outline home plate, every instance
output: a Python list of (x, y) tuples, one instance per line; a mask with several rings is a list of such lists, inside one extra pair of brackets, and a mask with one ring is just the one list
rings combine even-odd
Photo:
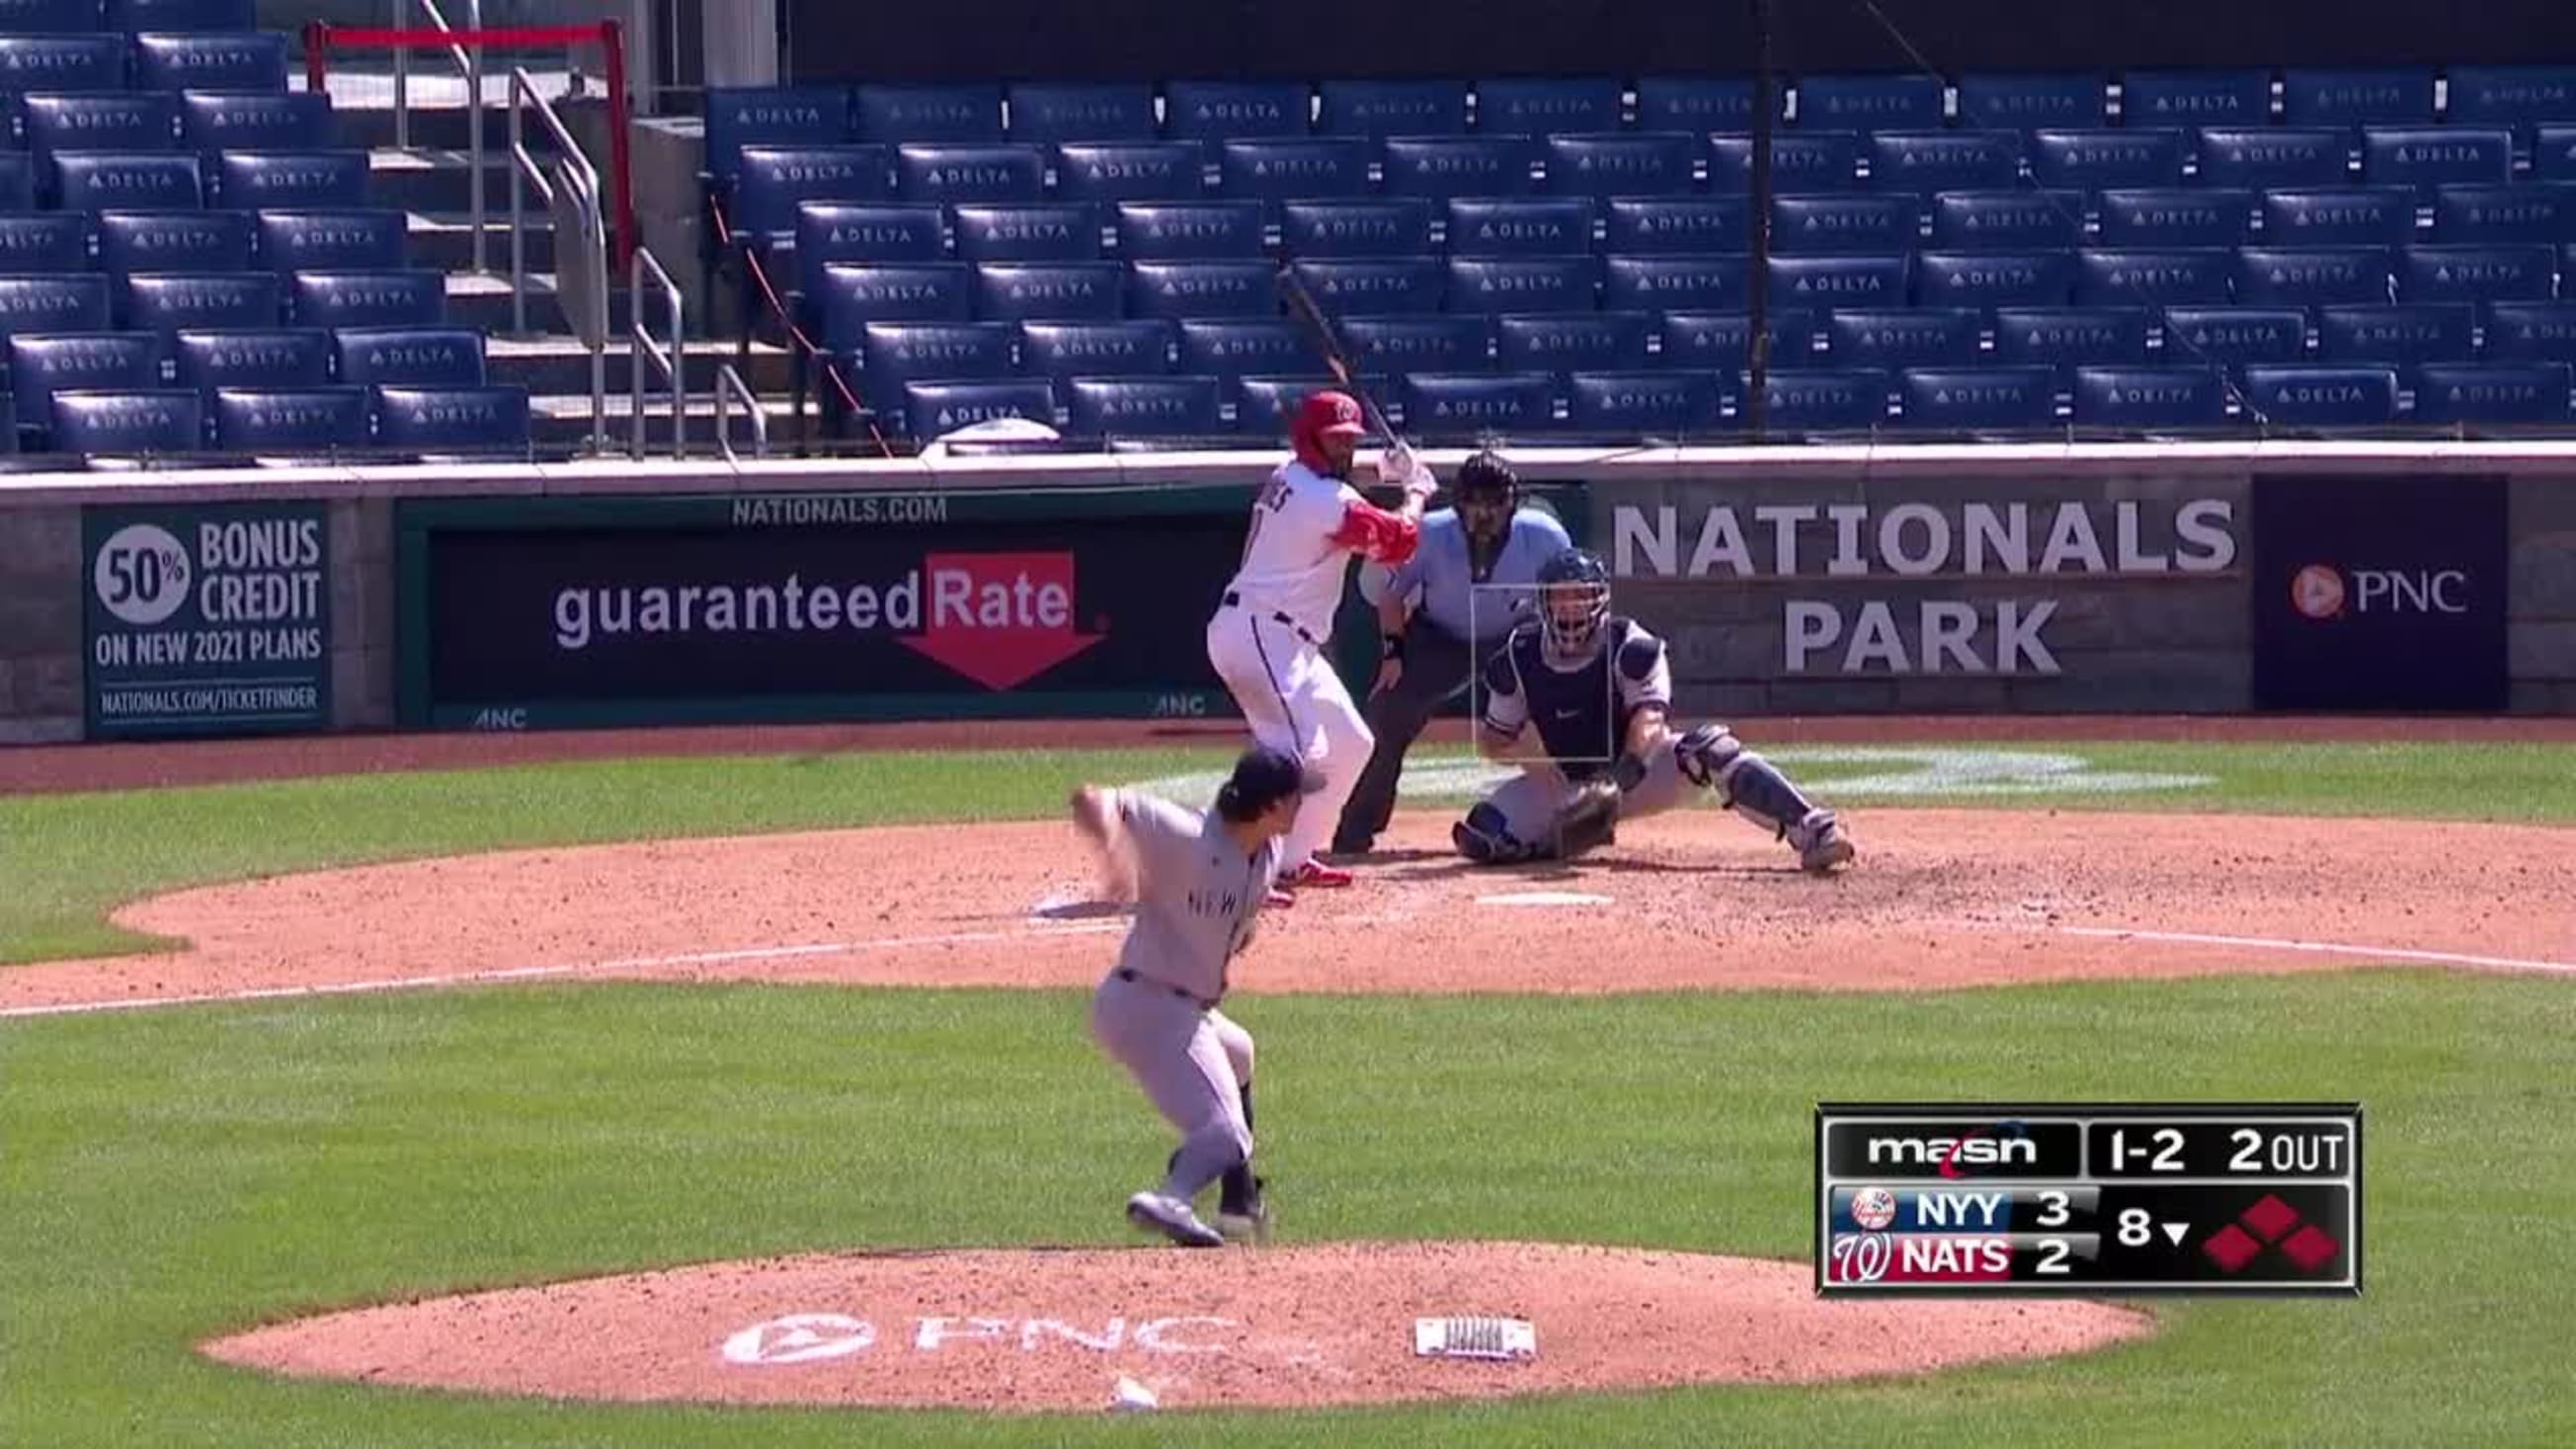
[(1483, 895), (1475, 898), (1477, 904), (1503, 906), (1542, 907), (1581, 906), (1612, 903), (1612, 897), (1597, 894), (1559, 891), (1525, 891)]

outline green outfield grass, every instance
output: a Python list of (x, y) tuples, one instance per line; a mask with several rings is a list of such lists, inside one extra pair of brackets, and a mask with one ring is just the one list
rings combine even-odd
[[(1263, 1042), (1263, 1150), (1288, 1237), (1524, 1237), (1804, 1256), (1812, 1103), (1828, 1098), (2361, 1099), (2369, 1112), (2367, 1295), (2358, 1301), (2162, 1302), (2157, 1338), (2091, 1357), (1831, 1388), (1741, 1389), (1313, 1414), (1034, 1418), (581, 1406), (278, 1381), (201, 1362), (189, 1345), (223, 1329), (331, 1305), (690, 1261), (856, 1246), (1128, 1242), (1117, 1204), (1162, 1161), (1166, 1131), (1083, 1035), (1079, 994), (597, 984), (270, 1003), (0, 1024), (0, 1446), (838, 1446), (914, 1442), (1038, 1444), (2379, 1444), (2576, 1442), (2560, 1280), (2576, 1253), (2576, 981), (2404, 972), (2020, 988), (1896, 997), (1775, 993), (1588, 998), (1247, 998), (1240, 1014)], [(1212, 766), (1206, 751), (639, 762), (0, 802), (0, 957), (20, 960), (129, 945), (102, 918), (114, 901), (192, 881), (501, 845), (1048, 813), (1072, 778), (1137, 779)], [(2209, 774), (2215, 785), (2154, 795), (1963, 801), (2576, 821), (2576, 749), (2536, 747), (2013, 746), (2081, 755), (2097, 769)]]

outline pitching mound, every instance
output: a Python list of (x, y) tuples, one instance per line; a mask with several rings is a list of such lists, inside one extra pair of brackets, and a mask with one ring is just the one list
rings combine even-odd
[[(213, 1358), (280, 1373), (432, 1388), (598, 1400), (948, 1407), (1020, 1412), (1105, 1409), (1121, 1376), (1146, 1386), (1166, 1408), (1354, 1404), (1662, 1387), (1711, 1382), (1804, 1382), (1917, 1373), (1994, 1360), (2078, 1353), (2151, 1332), (2148, 1314), (2092, 1302), (1826, 1302), (1813, 1297), (1809, 1266), (1775, 1261), (1560, 1245), (1428, 1243), (1326, 1245), (1253, 1251), (1109, 1250), (932, 1252), (719, 1264), (366, 1308), (265, 1327), (205, 1345)], [(1509, 1364), (1417, 1358), (1415, 1319), (1472, 1314), (1529, 1319), (1537, 1329), (1537, 1357)]]

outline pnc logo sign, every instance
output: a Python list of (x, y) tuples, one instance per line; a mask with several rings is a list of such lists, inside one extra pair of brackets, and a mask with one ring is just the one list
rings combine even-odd
[(2307, 620), (2326, 621), (2350, 614), (2465, 614), (2470, 611), (2468, 577), (2464, 570), (2341, 569), (2329, 564), (2313, 564), (2300, 568), (2291, 579), (2290, 594), (2293, 607)]
[(1107, 620), (1094, 618), (1092, 634), (1075, 628), (1075, 558), (1071, 552), (1031, 553), (954, 553), (925, 555), (923, 569), (927, 585), (923, 628), (898, 642), (993, 690), (1008, 690), (1097, 645), (1107, 635)]

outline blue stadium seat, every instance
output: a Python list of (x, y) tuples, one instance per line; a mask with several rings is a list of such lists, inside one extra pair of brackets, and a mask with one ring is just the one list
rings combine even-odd
[[(1145, 260), (1128, 263), (1129, 283), (1128, 308), (1129, 315), (1186, 320), (1196, 318), (1265, 318), (1278, 316), (1280, 306), (1275, 268), (1267, 260), (1226, 260), (1180, 261)], [(1364, 263), (1332, 263), (1336, 266), (1371, 265)]]
[(1277, 438), (1287, 431), (1289, 417), (1306, 396), (1317, 390), (1337, 387), (1337, 383), (1327, 376), (1243, 376), (1234, 381), (1236, 431), (1266, 438)]
[(2049, 428), (2056, 422), (2057, 373), (2051, 368), (2034, 366), (1908, 368), (1899, 376), (1900, 410), (1907, 430), (1947, 432), (2026, 431)]
[(1839, 368), (1859, 367), (1893, 371), (1914, 367), (1973, 366), (1978, 362), (1982, 319), (1978, 311), (1962, 308), (1837, 309), (1827, 317), (1826, 332), (1832, 365)]
[(434, 269), (380, 269), (299, 270), (290, 275), (290, 320), (299, 327), (434, 325), (445, 319), (444, 274)]
[(129, 47), (125, 36), (100, 34), (0, 34), (0, 93), (119, 91), (127, 88)]
[(2576, 362), (2576, 301), (2559, 302), (2497, 302), (2485, 308), (2484, 357), (2490, 361), (2547, 361)]
[[(1747, 366), (1752, 332), (1749, 314), (1742, 312), (1706, 311), (1668, 311), (1662, 314), (1657, 365), (1667, 368), (1709, 370), (1732, 376)], [(1814, 350), (1815, 314), (1802, 309), (1768, 312), (1765, 330), (1769, 337), (1771, 362), (1776, 366), (1797, 367), (1811, 359)]]
[(1019, 321), (1038, 320), (1112, 320), (1124, 313), (1125, 271), (1116, 261), (1087, 262), (1004, 262), (975, 264), (975, 316), (981, 320)]
[(1042, 379), (990, 381), (921, 381), (904, 384), (902, 392), (906, 429), (917, 437), (927, 439), (973, 424), (1006, 417), (1022, 418), (1052, 426), (1056, 423), (1053, 389)]
[(196, 157), (180, 153), (57, 152), (52, 155), (55, 183), (53, 194), (62, 209), (77, 211), (152, 209), (197, 209), (205, 201)]
[(32, 155), (25, 152), (0, 150), (0, 210), (22, 211), (33, 209), (36, 203), (35, 174)]
[(1503, 196), (1529, 193), (1534, 185), (1532, 170), (1540, 151), (1533, 138), (1514, 136), (1403, 136), (1384, 142), (1383, 180), (1387, 193), (1443, 200), (1461, 196)]
[(2372, 184), (2411, 186), (2429, 201), (2443, 184), (2503, 184), (2512, 181), (2513, 157), (2511, 134), (2501, 128), (2445, 127), (2399, 128), (2369, 127), (2363, 132), (2362, 165), (2364, 177)]
[(133, 37), (132, 81), (137, 88), (153, 90), (285, 90), (288, 71), (288, 36), (277, 32), (246, 31), (226, 33), (147, 33)]
[(2397, 380), (2393, 369), (2361, 367), (2250, 366), (2245, 375), (2245, 407), (2255, 420), (2269, 426), (2344, 428), (2392, 423), (2397, 420)]
[(1167, 376), (1163, 377), (1087, 377), (1069, 380), (1065, 391), (1069, 405), (1069, 431), (1078, 436), (1103, 436), (1115, 438), (1202, 438), (1221, 433), (1218, 378), (1211, 376)]
[[(1696, 133), (1746, 133), (1752, 128), (1753, 86), (1750, 80), (1725, 78), (1660, 76), (1639, 78), (1636, 84), (1637, 109), (1636, 124), (1640, 129), (1688, 131)], [(1785, 119), (1788, 88), (1781, 85), (1774, 90), (1775, 121)]]
[[(234, 31), (255, 29), (257, 22), (257, 0), (106, 0), (104, 23), (94, 28), (129, 33), (145, 32)], [(78, 8), (95, 11), (97, 7), (89, 0), (79, 0)]]
[(1060, 199), (1106, 202), (1129, 200), (1189, 200), (1205, 194), (1203, 148), (1198, 142), (1129, 141), (1125, 142), (1067, 142), (1056, 145), (1056, 193)]
[(1648, 340), (1652, 327), (1649, 315), (1642, 312), (1575, 312), (1571, 313), (1506, 315), (1496, 318), (1497, 364), (1503, 371), (1590, 372), (1620, 372), (1651, 366)]
[(2474, 357), (2475, 308), (2465, 303), (2406, 303), (2377, 305), (2328, 306), (2319, 310), (2318, 359), (2328, 363), (2370, 362), (2408, 366), (2431, 362), (2468, 362)]
[(2355, 126), (2369, 124), (2431, 125), (2435, 118), (2435, 73), (2430, 66), (2395, 68), (2290, 68), (2283, 72), (2283, 123), (2292, 126)]
[(2529, 148), (2540, 124), (2576, 121), (2576, 66), (2556, 65), (2447, 66), (2448, 92), (2445, 115), (2451, 125), (2502, 126), (2515, 132), (2518, 146)]
[(1369, 170), (1373, 142), (1351, 137), (1227, 139), (1219, 147), (1220, 193), (1230, 197), (1278, 200), (1366, 195), (1370, 189)]
[(1947, 250), (2038, 250), (2071, 249), (2083, 243), (2085, 204), (2081, 191), (2023, 190), (1991, 192), (1965, 191), (1940, 193), (1933, 198), (1931, 246)]
[(885, 202), (894, 194), (885, 147), (854, 145), (789, 147), (765, 146), (744, 147), (732, 193), (729, 223), (735, 233), (777, 238), (797, 231), (799, 207), (810, 202)]
[(2101, 76), (2088, 73), (1973, 73), (1960, 76), (1957, 88), (1957, 117), (1960, 125), (1971, 129), (2018, 130), (2101, 128), (2106, 125), (2107, 89)]
[(1181, 260), (1259, 257), (1265, 255), (1265, 232), (1261, 203), (1248, 200), (1180, 202), (1125, 202), (1116, 207), (1117, 252), (1125, 260)]
[(2121, 430), (2213, 427), (2225, 422), (2227, 390), (2217, 369), (2209, 367), (2168, 366), (2086, 366), (2077, 368), (2073, 394), (2073, 421), (2077, 426)]
[(1314, 370), (1322, 365), (1312, 346), (1296, 324), (1280, 317), (1232, 319), (1202, 318), (1179, 321), (1179, 371), (1233, 378), (1245, 375), (1288, 375)]
[(2164, 310), (2165, 360), (2170, 364), (2218, 367), (2235, 376), (2248, 364), (2296, 364), (2307, 358), (2306, 315), (2296, 307), (2172, 307)]
[(1868, 150), (1870, 190), (1924, 196), (1943, 191), (2003, 190), (2019, 186), (2024, 162), (2022, 136), (2013, 131), (1882, 131), (1871, 134)]
[(2084, 249), (2077, 254), (2077, 278), (2073, 302), (2082, 306), (2224, 305), (2230, 300), (2229, 283), (2233, 255), (2224, 249)]
[(2044, 130), (2033, 135), (2029, 163), (2033, 180), (2043, 188), (2085, 191), (2171, 187), (2183, 182), (2187, 150), (2183, 131), (2168, 129), (2135, 130)]
[(301, 387), (330, 383), (333, 348), (332, 334), (318, 329), (270, 329), (185, 330), (176, 334), (173, 345), (178, 385), (207, 392), (223, 387)]
[(1924, 306), (1981, 308), (2062, 306), (2071, 303), (2077, 282), (2076, 254), (2063, 251), (2019, 252), (1962, 252), (1928, 251), (1917, 255), (1915, 297)]
[(1939, 128), (1945, 121), (1945, 89), (1939, 78), (1914, 72), (1882, 75), (1818, 75), (1801, 77), (1797, 83), (1793, 121), (1800, 129), (1874, 131)]
[(2533, 149), (2531, 179), (2539, 181), (2576, 181), (2576, 125), (2541, 126)]
[(818, 296), (807, 299), (812, 312), (822, 318), (825, 348), (835, 352), (849, 351), (866, 323), (876, 321), (967, 321), (972, 317), (975, 292), (970, 267), (960, 263), (827, 263), (821, 270)]
[(99, 0), (5, 0), (0, 5), (0, 29), (11, 35), (87, 34), (109, 28), (102, 25)]
[(31, 332), (104, 332), (110, 325), (110, 277), (100, 273), (41, 276), (0, 276), (0, 333)]
[(2429, 364), (2413, 369), (2407, 378), (2415, 396), (2413, 421), (2429, 424), (2489, 424), (2522, 425), (2563, 424), (2570, 419), (2571, 370), (2566, 363), (2541, 362), (2513, 364)]
[(1333, 315), (1398, 314), (1441, 310), (1447, 275), (1443, 262), (1434, 256), (1406, 258), (1362, 259), (1326, 259), (1294, 262), (1294, 269), (1321, 304)]
[(2198, 181), (2205, 185), (2264, 190), (2341, 187), (2350, 184), (2350, 133), (2340, 128), (2205, 128), (2200, 132)]
[(355, 385), (299, 388), (223, 388), (214, 393), (213, 414), (214, 447), (222, 451), (277, 455), (327, 454), (338, 450), (367, 448), (372, 442), (371, 409), (367, 389)]
[(1568, 427), (1576, 432), (1612, 434), (1624, 438), (1674, 439), (1721, 429), (1725, 393), (1718, 374), (1710, 371), (1584, 370), (1567, 377)]
[(1101, 321), (1033, 321), (1020, 324), (1022, 373), (1060, 380), (1084, 376), (1146, 376), (1172, 373), (1173, 322), (1150, 318)]
[(46, 213), (0, 214), (0, 275), (90, 271), (90, 217), (79, 213), (54, 212)]
[(2271, 123), (2271, 77), (2267, 71), (2206, 69), (2169, 70), (2143, 69), (2122, 75), (2122, 120), (2127, 128), (2158, 127), (2261, 126)]
[[(851, 94), (845, 138), (880, 143), (993, 143), (1003, 139), (1002, 88), (995, 84), (873, 84), (856, 85)], [(797, 139), (828, 140), (836, 137), (809, 137)]]
[(9, 376), (20, 422), (49, 417), (47, 401), (55, 390), (120, 390), (155, 389), (165, 386), (164, 368), (168, 339), (160, 333), (141, 332), (41, 333), (17, 330), (8, 337)]
[(123, 327), (172, 333), (182, 329), (275, 327), (281, 322), (282, 294), (279, 276), (272, 272), (133, 275), (124, 280)]
[(1589, 256), (1531, 257), (1487, 258), (1452, 257), (1448, 262), (1446, 307), (1452, 311), (1495, 313), (1507, 311), (1541, 312), (1590, 310), (1597, 306), (1601, 272), (1597, 260)]
[(904, 384), (915, 381), (1004, 379), (1013, 375), (1012, 349), (1019, 330), (1010, 324), (995, 322), (871, 322), (860, 327), (855, 348), (845, 350), (845, 356), (854, 356), (868, 396), (892, 402)]
[(1045, 164), (1043, 151), (1036, 146), (1015, 144), (914, 143), (899, 146), (896, 153), (897, 195), (904, 200), (947, 203), (1038, 201), (1044, 194)]
[(2386, 246), (2406, 244), (2415, 238), (2417, 209), (2414, 194), (2405, 187), (2345, 187), (2331, 189), (2266, 192), (2262, 204), (2264, 242), (2276, 246)]
[(1616, 255), (1606, 258), (1602, 306), (1610, 310), (1667, 311), (1728, 311), (1743, 307), (1749, 284), (1747, 259), (1739, 254), (1652, 254), (1640, 256)]
[(1325, 135), (1364, 137), (1459, 135), (1467, 128), (1468, 86), (1460, 81), (1325, 80), (1318, 85), (1319, 107), (1316, 130)]
[[(1102, 230), (1100, 210), (1088, 202), (1056, 203), (968, 203), (951, 208), (958, 258), (969, 261), (1088, 261), (1102, 255)], [(929, 237), (937, 238), (937, 207), (924, 207), (930, 214)]]
[(1632, 132), (1628, 133), (1550, 134), (1543, 139), (1544, 187), (1551, 194), (1601, 197), (1675, 195), (1694, 190), (1701, 143), (1695, 134), (1680, 132)]
[(2234, 267), (2233, 298), (2249, 306), (2313, 307), (2330, 304), (2361, 304), (2394, 301), (2394, 267), (2389, 251), (2379, 248), (2250, 247), (2239, 250)]
[(2182, 188), (2114, 189), (2103, 193), (2100, 204), (2100, 243), (2112, 247), (2233, 247), (2248, 241), (2255, 209), (2253, 193), (2233, 188)]
[(56, 391), (50, 398), (50, 447), (56, 451), (89, 455), (130, 455), (201, 452), (205, 446), (205, 424), (201, 399), (193, 390), (153, 389), (114, 391)]
[(2546, 301), (2556, 294), (2557, 253), (2545, 243), (2520, 245), (2420, 245), (2401, 249), (2396, 287), (2399, 297), (2408, 302)]
[(2061, 387), (2071, 385), (2075, 368), (2097, 365), (2144, 365), (2148, 362), (2149, 314), (2144, 308), (2003, 308), (1996, 311), (1994, 361), (2009, 366), (2046, 366), (2055, 370)]
[(1486, 134), (1535, 134), (1617, 131), (1623, 123), (1621, 81), (1608, 78), (1549, 77), (1480, 80), (1475, 87), (1475, 129)]
[(809, 296), (820, 295), (823, 267), (835, 262), (936, 262), (946, 259), (941, 209), (925, 204), (805, 202), (796, 209), (794, 227), (797, 288)]
[(1486, 256), (1569, 255), (1592, 251), (1596, 203), (1589, 197), (1451, 199), (1446, 205), (1445, 247), (1452, 256)]
[(2433, 236), (2445, 243), (2533, 243), (2562, 244), (2576, 240), (2576, 188), (2562, 183), (2527, 182), (2515, 185), (2447, 185), (2436, 189)]
[(1769, 259), (1771, 296), (1782, 305), (1823, 309), (1844, 308), (1898, 307), (1907, 304), (1912, 258), (1902, 254), (1838, 256), (1774, 256)]
[(1772, 202), (1771, 245), (1776, 252), (1787, 254), (1891, 253), (1911, 250), (1921, 242), (1921, 203), (1910, 194), (1779, 197)]
[(1038, 143), (1148, 141), (1158, 138), (1159, 128), (1150, 84), (1096, 83), (1023, 83), (1010, 86), (1007, 92), (1007, 134), (1012, 140)]
[(333, 106), (329, 95), (307, 91), (189, 91), (178, 95), (181, 144), (200, 153), (275, 150), (289, 151), (330, 148), (337, 139)]
[(1889, 380), (1884, 373), (1869, 369), (1781, 368), (1767, 372), (1763, 393), (1767, 431), (1780, 434), (1864, 432), (1882, 428), (1888, 423)]
[(1554, 427), (1553, 381), (1545, 374), (1470, 374), (1417, 372), (1404, 375), (1398, 391), (1404, 429), (1415, 436), (1461, 440), (1491, 433), (1510, 435), (1543, 431)]
[(360, 148), (298, 151), (228, 151), (217, 155), (215, 174), (218, 203), (230, 210), (298, 209), (367, 206), (370, 174), (368, 153)]
[(1479, 372), (1488, 370), (1491, 327), (1486, 316), (1419, 316), (1389, 317), (1352, 317), (1342, 320), (1339, 327), (1352, 361), (1366, 373), (1437, 372)]
[(177, 98), (161, 92), (111, 92), (105, 93), (34, 94), (22, 98), (26, 140), (30, 149), (42, 155), (60, 150), (141, 152), (173, 150), (180, 146)]
[(426, 455), (526, 457), (531, 445), (531, 421), (528, 388), (511, 384), (489, 384), (478, 386), (377, 386), (371, 393), (378, 426), (376, 441), (379, 447)]
[[(1833, 193), (1857, 189), (1861, 138), (1856, 132), (1776, 133), (1772, 148), (1772, 183), (1775, 196)], [(1719, 133), (1709, 138), (1708, 184), (1711, 190), (1723, 196), (1749, 194), (1753, 155), (1751, 136)]]
[(473, 328), (438, 327), (434, 328), (343, 328), (333, 334), (337, 379), (354, 385), (475, 386), (486, 382), (485, 334)]
[(1380, 198), (1285, 202), (1282, 208), (1282, 250), (1287, 257), (1359, 257), (1420, 255), (1432, 252), (1432, 202), (1420, 197), (1393, 196)]
[(1174, 138), (1210, 141), (1241, 137), (1294, 137), (1308, 134), (1312, 113), (1312, 93), (1303, 81), (1177, 81), (1165, 87), (1165, 131)]
[[(806, 86), (798, 87), (711, 87), (704, 94), (705, 170), (720, 195), (729, 194), (740, 167), (741, 151), (750, 146), (802, 147), (839, 145), (852, 139), (850, 92), (842, 86)], [(994, 127), (999, 128), (998, 102), (994, 114)]]
[[(1743, 251), (1750, 245), (1750, 206), (1746, 200), (1732, 197), (1693, 197), (1617, 199), (1607, 201), (1604, 249), (1618, 254), (1698, 254)], [(1451, 246), (1457, 247), (1457, 212), (1452, 210)]]

